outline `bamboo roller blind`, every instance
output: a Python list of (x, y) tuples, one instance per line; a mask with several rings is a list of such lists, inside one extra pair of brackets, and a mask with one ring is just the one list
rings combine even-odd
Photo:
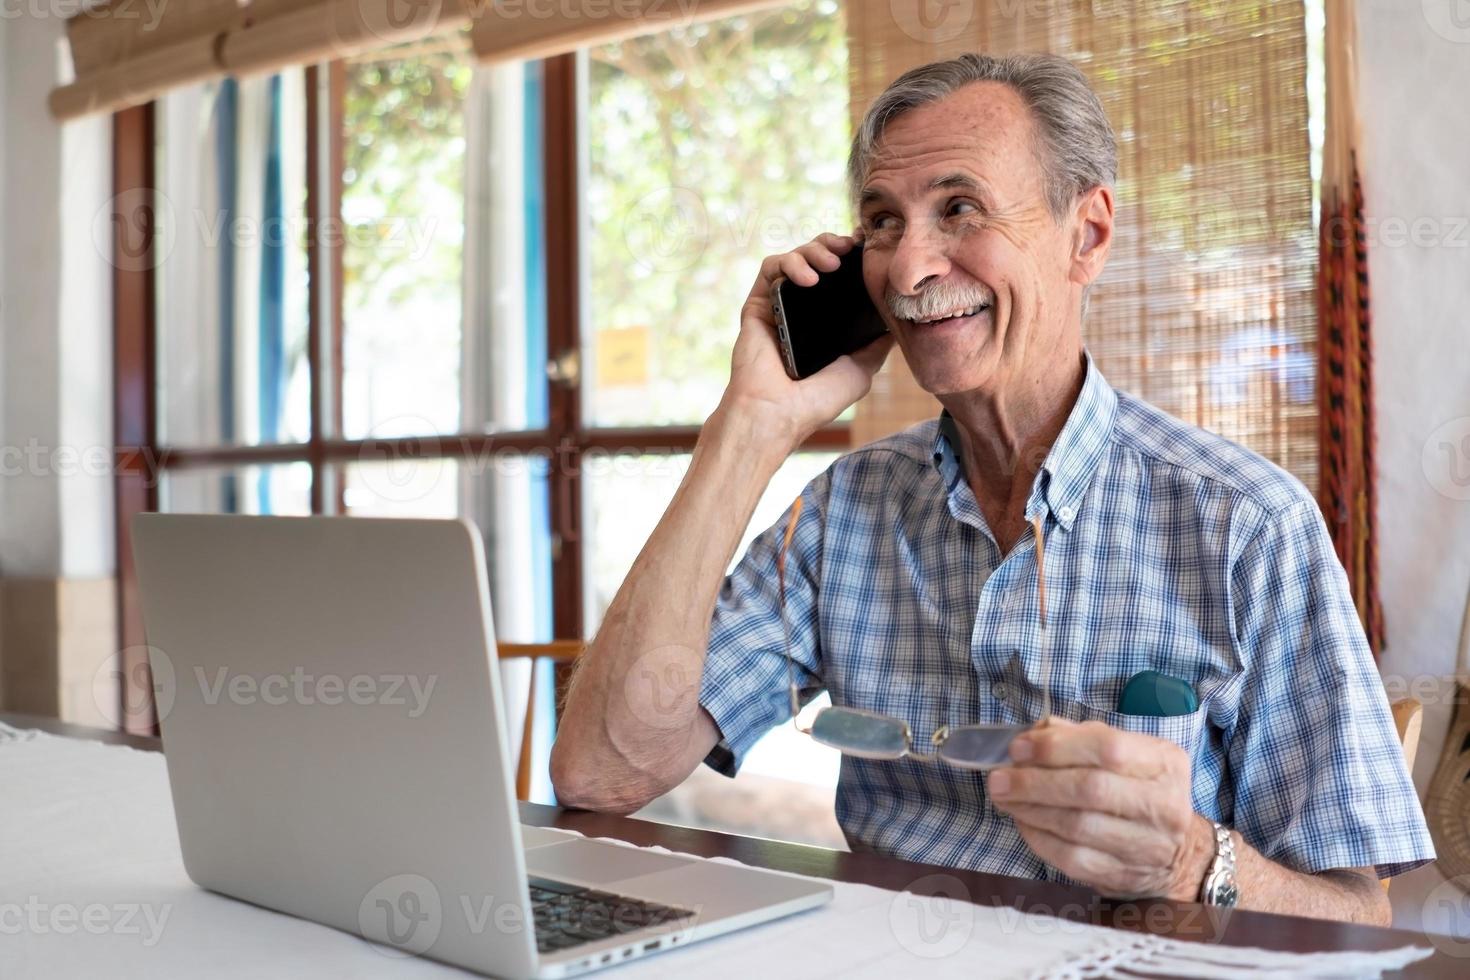
[[(1119, 153), (1115, 236), (1107, 268), (1092, 293), (1083, 337), (1108, 381), (1185, 420), (1235, 440), (1283, 466), (1316, 492), (1318, 465), (1314, 280), (1317, 258), (1312, 212), (1304, 14), (1301, 0), (1246, 0), (1208, 5), (1175, 0), (1136, 3), (1119, 0), (977, 0), (941, 8), (923, 0), (849, 0), (848, 9), (853, 126), (884, 85), (910, 67), (972, 51), (996, 54), (1043, 51), (1066, 55), (1088, 75), (1118, 136)], [(854, 444), (869, 442), (937, 414), (939, 404), (916, 385), (900, 357), (894, 355), (856, 410)]]
[(469, 27), (472, 46), (479, 60), (486, 63), (553, 56), (587, 46), (777, 4), (781, 0), (165, 0), (155, 20), (134, 0), (106, 0), (67, 21), (75, 80), (52, 91), (48, 104), (55, 118), (66, 119), (143, 104), (173, 88), (225, 75), (239, 76), (278, 71), (288, 66), (353, 57), (402, 43)]

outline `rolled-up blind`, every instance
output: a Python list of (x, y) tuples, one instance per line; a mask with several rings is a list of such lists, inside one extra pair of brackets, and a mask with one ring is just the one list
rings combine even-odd
[(471, 25), (472, 44), (479, 59), (488, 62), (546, 57), (625, 37), (655, 32), (777, 4), (782, 0), (242, 0), (168, 0), (156, 22), (145, 15), (148, 9), (132, 0), (107, 0), (106, 4), (77, 15), (67, 23), (76, 79), (50, 93), (52, 115), (63, 119), (145, 103), (172, 88), (227, 74), (239, 76), (277, 71), (287, 66), (351, 57)]
[(219, 54), (223, 71), (238, 75), (277, 71), (288, 66), (350, 57), (461, 28), (471, 19), (482, 0), (252, 0), (247, 24), (223, 37)]
[[(1119, 153), (1115, 235), (1107, 268), (1091, 296), (1083, 337), (1110, 382), (1193, 424), (1218, 432), (1265, 455), (1316, 489), (1318, 469), (1314, 279), (1318, 255), (1313, 227), (1304, 8), (1300, 0), (1262, 0), (1204, 5), (1182, 0), (1033, 3), (993, 0), (940, 5), (921, 0), (849, 0), (851, 106), (855, 123), (882, 88), (907, 68), (971, 51), (998, 54), (1044, 50), (1070, 58), (1089, 77), (1117, 134)], [(938, 413), (938, 403), (917, 386), (900, 357), (894, 356), (858, 408), (853, 427), (855, 442), (863, 444)]]
[(131, 0), (110, 0), (69, 19), (66, 26), (75, 80), (52, 91), (48, 102), (54, 117), (65, 119), (97, 112), (107, 112), (146, 102), (172, 87), (202, 80), (220, 74), (216, 53), (217, 42), (231, 27), (240, 24), (244, 12), (236, 0), (171, 0), (152, 8)]
[(784, 0), (493, 0), (479, 0), (473, 21), (472, 43), (478, 59), (487, 62), (550, 57), (584, 47), (667, 30), (692, 23), (733, 16), (748, 10), (778, 5)]

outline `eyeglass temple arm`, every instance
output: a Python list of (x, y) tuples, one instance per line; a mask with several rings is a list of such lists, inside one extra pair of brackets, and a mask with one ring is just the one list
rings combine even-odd
[(1032, 519), (1036, 549), (1036, 559), (1038, 570), (1038, 599), (1040, 612), (1042, 655), (1042, 711), (1038, 724), (1044, 725), (1050, 715), (1050, 690), (1051, 652), (1049, 639), (1044, 560), (1044, 516), (1038, 515)]
[(793, 725), (799, 729), (797, 718), (801, 707), (791, 647), (790, 629), (786, 603), (785, 570), (786, 559), (802, 509), (803, 501), (802, 497), (798, 496), (792, 506), (790, 515), (777, 556), (780, 619), (783, 631), (783, 640), (787, 671), (791, 718)]

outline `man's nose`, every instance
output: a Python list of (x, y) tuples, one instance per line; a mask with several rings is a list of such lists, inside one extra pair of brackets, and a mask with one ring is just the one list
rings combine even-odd
[(932, 281), (943, 278), (950, 270), (950, 262), (941, 241), (935, 236), (919, 232), (905, 235), (898, 244), (889, 267), (889, 275), (891, 286), (896, 293), (913, 296)]

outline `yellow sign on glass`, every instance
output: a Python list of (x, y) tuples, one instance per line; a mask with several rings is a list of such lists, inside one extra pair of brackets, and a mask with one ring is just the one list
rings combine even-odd
[(648, 328), (641, 326), (614, 329), (599, 330), (596, 338), (597, 360), (597, 383), (599, 387), (640, 386), (646, 384), (648, 379)]

